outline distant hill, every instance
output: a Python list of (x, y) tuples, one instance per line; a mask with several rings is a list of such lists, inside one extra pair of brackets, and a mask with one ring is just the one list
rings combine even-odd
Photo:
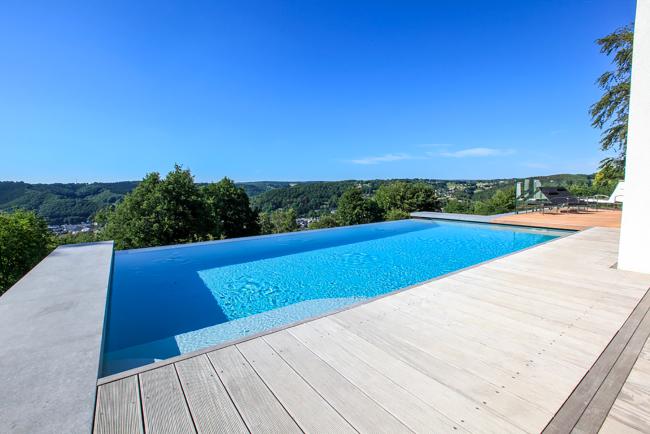
[(135, 187), (139, 183), (131, 181), (126, 182), (77, 184), (30, 184), (22, 182), (0, 182), (0, 210), (8, 210), (20, 208), (35, 211), (42, 216), (51, 224), (79, 223), (85, 221), (98, 210), (116, 202)]
[[(137, 186), (138, 181), (130, 181), (107, 183), (32, 184), (21, 182), (0, 181), (0, 212), (20, 208), (35, 211), (53, 225), (77, 223), (87, 221), (100, 209), (115, 203)], [(381, 185), (395, 180), (346, 180), (342, 181), (285, 182), (275, 181), (242, 182), (237, 184), (243, 188), (251, 199), (253, 206), (262, 211), (270, 211), (282, 208), (294, 208), (299, 216), (310, 216), (328, 212), (335, 209), (338, 199), (345, 190), (353, 185), (360, 186), (368, 194), (372, 194)], [(407, 181), (422, 181), (433, 185), (442, 198), (461, 197), (480, 200), (489, 197), (498, 189), (512, 184), (513, 179), (477, 180), (451, 180), (420, 179)], [(590, 183), (594, 175), (578, 175), (562, 174), (536, 178), (541, 180), (543, 185), (565, 185)]]

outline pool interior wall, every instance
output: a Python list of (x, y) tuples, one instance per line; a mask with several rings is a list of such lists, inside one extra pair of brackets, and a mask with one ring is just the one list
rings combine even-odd
[(104, 376), (317, 316), (466, 267), (547, 241), (570, 232), (484, 224), (417, 220), (399, 221), (258, 237), (115, 252), (102, 371)]

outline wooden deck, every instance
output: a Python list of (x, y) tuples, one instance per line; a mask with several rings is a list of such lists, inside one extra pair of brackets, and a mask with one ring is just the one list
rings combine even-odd
[(172, 362), (161, 362), (98, 387), (94, 432), (99, 433), (128, 432), (372, 432), (540, 432), (546, 428), (622, 329), (650, 286), (650, 276), (612, 269), (617, 257), (618, 229), (595, 228), (474, 267), (357, 307), (250, 340)]
[[(632, 433), (650, 433), (650, 340), (646, 339), (640, 354), (636, 358), (632, 369), (609, 412), (600, 432), (609, 434)], [(650, 323), (650, 315), (646, 315), (645, 321)]]
[(621, 210), (593, 210), (591, 211), (569, 212), (547, 212), (543, 213), (539, 212), (515, 214), (497, 218), (492, 220), (492, 223), (515, 225), (533, 226), (553, 228), (558, 229), (583, 230), (592, 227), (601, 227), (620, 228), (621, 214)]

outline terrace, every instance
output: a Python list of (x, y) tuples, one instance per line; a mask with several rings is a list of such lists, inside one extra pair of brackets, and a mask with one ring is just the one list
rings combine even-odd
[[(622, 271), (611, 267), (617, 260), (618, 229), (593, 228), (441, 278), (334, 314), (218, 348), (209, 349), (102, 379), (99, 384), (94, 425), (95, 432), (301, 432), (447, 431), (510, 432), (569, 432), (573, 426), (583, 432), (597, 432), (607, 414), (650, 331), (650, 316), (645, 317), (650, 305), (650, 275)], [(619, 411), (616, 423), (631, 424)]]
[[(650, 87), (645, 80), (650, 70), (650, 1), (638, 0), (627, 162), (625, 207), (620, 229), (589, 219), (606, 215), (597, 213), (582, 215), (581, 231), (424, 282), (327, 315), (98, 379), (113, 255), (112, 243), (69, 246), (57, 249), (0, 298), (0, 383), (3, 393), (0, 417), (0, 432), (152, 432), (427, 432), (438, 431), (481, 432), (650, 432), (650, 383), (648, 351), (650, 330), (650, 270), (647, 252), (650, 236), (647, 228), (650, 151), (646, 145), (650, 136)], [(542, 224), (525, 215), (518, 221), (495, 221), (490, 223)], [(487, 220), (512, 219), (518, 216), (499, 216)]]

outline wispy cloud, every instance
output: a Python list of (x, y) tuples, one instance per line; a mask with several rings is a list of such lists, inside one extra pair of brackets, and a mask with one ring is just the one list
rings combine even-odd
[(444, 152), (437, 154), (444, 157), (461, 158), (490, 157), (495, 156), (501, 156), (512, 155), (515, 151), (512, 149), (502, 149), (482, 147), (475, 147), (452, 152)]
[(357, 159), (349, 160), (350, 163), (362, 165), (371, 165), (383, 163), (415, 159), (412, 155), (404, 153), (391, 153), (378, 156), (371, 156)]

